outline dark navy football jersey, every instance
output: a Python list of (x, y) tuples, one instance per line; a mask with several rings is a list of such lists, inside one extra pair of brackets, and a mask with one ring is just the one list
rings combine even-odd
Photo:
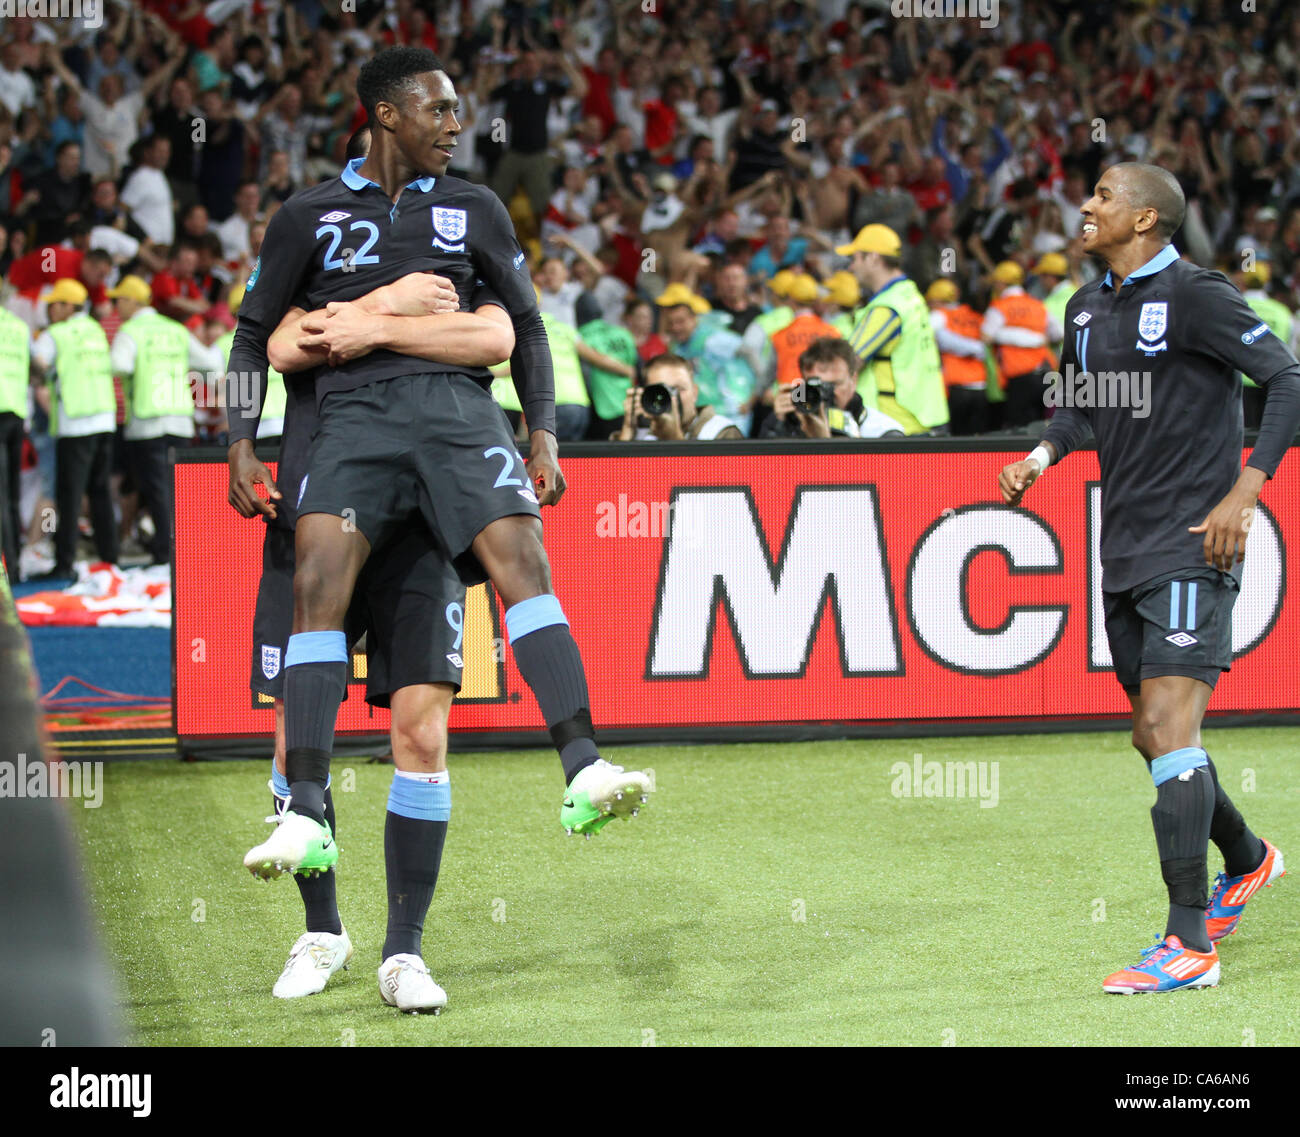
[(1177, 250), (1169, 246), (1115, 288), (1110, 275), (1077, 291), (1066, 306), (1060, 384), (1049, 400), (1058, 406), (1044, 436), (1062, 457), (1085, 440), (1089, 426), (1096, 438), (1101, 472), (1101, 556), (1104, 589), (1118, 592), (1167, 572), (1204, 564), (1204, 534), (1191, 533), (1231, 489), (1240, 474), (1243, 437), (1240, 371), (1249, 374), (1269, 391), (1265, 417), (1249, 463), (1271, 477), (1300, 426), (1300, 365), (1223, 275), (1179, 260)]
[[(450, 279), (458, 291), (461, 309), (468, 310), (475, 287), (481, 282), (494, 292), (517, 324), (538, 313), (532, 281), (506, 208), (490, 189), (451, 176), (419, 178), (406, 186), (394, 203), (378, 185), (357, 173), (363, 159), (353, 159), (339, 177), (297, 193), (276, 213), (269, 224), (260, 259), (247, 287), (240, 314), (272, 330), (292, 304), (314, 311), (333, 301), (352, 301), (409, 273), (430, 271)], [(443, 365), (381, 349), (337, 367), (324, 366), (317, 371), (317, 398), (331, 391), (352, 389), (403, 374), (455, 371), (470, 374), (485, 384), (491, 382), (488, 369)]]

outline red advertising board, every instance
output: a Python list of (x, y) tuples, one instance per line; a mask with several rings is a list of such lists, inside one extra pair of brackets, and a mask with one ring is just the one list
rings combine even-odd
[[(559, 506), (543, 511), (555, 587), (584, 656), (596, 726), (649, 733), (818, 723), (929, 728), (956, 720), (1088, 718), (1124, 714), (1128, 705), (1111, 669), (1103, 622), (1096, 546), (1100, 514), (1095, 453), (1080, 452), (1047, 473), (1016, 510), (1001, 506), (995, 483), (1009, 450), (750, 445), (692, 447), (647, 445), (564, 459), (569, 489)], [(176, 476), (175, 629), (176, 727), (181, 739), (241, 738), (269, 734), (272, 713), (250, 695), (251, 626), (260, 562), (261, 523), (241, 519), (226, 503), (226, 467), (220, 455), (192, 452), (177, 459)], [(1300, 607), (1286, 591), (1287, 551), (1300, 544), (1300, 464), (1293, 455), (1267, 487), (1254, 525), (1233, 624), (1237, 662), (1217, 687), (1210, 710), (1239, 713), (1299, 710)], [(452, 731), (496, 733), (543, 730), (540, 712), (501, 638), (504, 624), (491, 593), (481, 589), (467, 600), (465, 689), (452, 712)], [(339, 733), (386, 733), (388, 714), (365, 705), (363, 682), (355, 683), (339, 715)]]

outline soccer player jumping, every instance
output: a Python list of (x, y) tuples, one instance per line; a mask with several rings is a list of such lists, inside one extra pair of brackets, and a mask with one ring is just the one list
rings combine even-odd
[[(341, 177), (295, 194), (273, 218), (244, 301), (229, 365), (232, 374), (264, 372), (268, 335), (292, 306), (329, 312), (321, 344), (332, 347), (316, 378), (320, 423), (297, 495), (295, 617), (284, 663), (286, 770), (292, 805), (273, 837), (275, 857), (262, 857), (276, 872), (338, 858), (322, 811), (334, 726), (347, 675), (343, 622), (357, 577), (371, 550), (421, 516), (467, 585), (489, 578), (506, 607), (507, 631), (520, 672), (535, 694), (562, 760), (568, 786), (560, 818), (566, 829), (591, 835), (615, 816), (631, 815), (650, 790), (647, 775), (608, 765), (595, 747), (583, 662), (551, 585), (538, 505), (557, 501), (565, 486), (556, 461), (550, 355), (526, 264), (503, 204), (486, 188), (444, 175), (460, 132), (455, 91), (435, 54), (421, 49), (393, 47), (363, 66), (357, 89), (373, 130), (369, 156), (349, 163)], [(357, 298), (410, 272), (433, 272), (452, 281), (465, 309), (479, 280), (501, 298), (513, 322), (516, 345), (512, 360), (530, 380), (523, 400), (533, 446), (527, 467), (516, 452), (506, 419), (488, 392), (490, 373), (484, 368), (442, 365), (384, 348), (356, 356), (341, 346), (347, 335), (330, 336), (328, 323), (356, 320), (351, 305), (333, 311), (328, 305)]]
[[(1106, 978), (1103, 990), (1123, 994), (1217, 985), (1220, 972), (1216, 943), (1234, 931), (1249, 897), (1284, 873), (1281, 851), (1252, 833), (1222, 787), (1201, 739), (1201, 723), (1218, 677), (1232, 662), (1231, 615), (1255, 504), (1300, 426), (1300, 365), (1222, 274), (1185, 263), (1170, 242), (1185, 214), (1185, 197), (1175, 177), (1159, 167), (1125, 162), (1107, 169), (1081, 209), (1083, 248), (1109, 266), (1105, 278), (1079, 290), (1067, 304), (1061, 371), (1067, 383), (1077, 374), (1150, 375), (1149, 416), (1139, 417), (1129, 405), (1058, 409), (1037, 449), (1002, 470), (998, 482), (1006, 504), (1016, 505), (1041, 473), (1083, 442), (1090, 426), (1096, 437), (1102, 488), (1101, 558), (1106, 625), (1116, 675), (1132, 703), (1132, 742), (1148, 764), (1157, 795), (1151, 814), (1170, 909), (1165, 933), (1135, 964)], [(1240, 371), (1266, 387), (1267, 401), (1256, 446), (1242, 469), (1243, 423)], [(1207, 901), (1207, 841), (1217, 845), (1226, 865)]]

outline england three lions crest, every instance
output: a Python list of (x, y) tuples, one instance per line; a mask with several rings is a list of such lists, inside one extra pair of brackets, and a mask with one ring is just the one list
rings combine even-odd
[(262, 645), (261, 654), (261, 666), (264, 677), (269, 680), (274, 679), (278, 674), (281, 667), (281, 647)]
[(1168, 349), (1164, 338), (1167, 328), (1167, 302), (1146, 302), (1141, 307), (1138, 328), (1140, 339), (1136, 347), (1149, 355)]
[(449, 252), (465, 252), (464, 240), (467, 230), (467, 214), (464, 209), (433, 206), (432, 211), (432, 222), (435, 234), (433, 244), (439, 248)]

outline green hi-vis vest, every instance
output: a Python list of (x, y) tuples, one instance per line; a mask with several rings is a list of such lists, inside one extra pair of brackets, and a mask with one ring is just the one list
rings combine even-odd
[[(1069, 299), (1077, 290), (1077, 286), (1071, 281), (1067, 279), (1061, 281), (1043, 300), (1044, 305), (1050, 317), (1054, 319), (1057, 324), (1064, 327), (1064, 315)], [(1054, 353), (1059, 360), (1062, 347), (1062, 341), (1057, 341), (1051, 345)]]
[(554, 375), (555, 405), (569, 405), (590, 406), (590, 398), (583, 375), (581, 361), (576, 350), (577, 333), (575, 328), (545, 312), (541, 312), (550, 347)]
[(51, 418), (50, 435), (57, 436), (59, 421), (116, 411), (116, 404), (107, 337), (98, 322), (82, 312), (49, 327), (48, 331), (56, 346), (57, 401)]
[(758, 323), (769, 338), (792, 323), (794, 318), (794, 311), (792, 307), (783, 305), (760, 314), (756, 317), (754, 322)]
[(892, 374), (893, 391), (887, 391), (881, 386), (882, 368), (876, 370), (878, 394), (891, 396), (927, 430), (949, 421), (946, 392), (942, 374), (942, 367), (926, 301), (911, 279), (904, 277), (887, 286), (866, 305), (864, 314), (877, 307), (887, 307), (898, 313), (901, 321), (900, 335), (888, 360)]
[[(1247, 302), (1263, 322), (1267, 323), (1271, 332), (1286, 346), (1290, 347), (1293, 318), (1291, 311), (1282, 303), (1269, 297), (1247, 297)], [(1243, 381), (1245, 385), (1254, 387), (1259, 385), (1247, 376), (1243, 375)]]
[[(261, 416), (261, 420), (283, 419), (286, 413), (287, 399), (283, 376), (268, 363), (266, 374), (267, 388), (265, 392)], [(227, 368), (235, 334), (233, 330), (220, 337), (216, 342)]]
[(181, 323), (152, 311), (141, 311), (124, 323), (119, 332), (129, 334), (137, 349), (134, 374), (128, 379), (127, 407), (129, 420), (190, 415), (194, 410), (194, 401), (189, 382), (190, 333)]
[(510, 364), (508, 360), (489, 369), (494, 376), (490, 390), (495, 401), (506, 411), (522, 413), (522, 407), (510, 371)]
[(26, 418), (28, 406), (27, 392), (30, 379), (30, 352), (31, 336), (27, 324), (6, 309), (0, 309), (0, 413), (9, 412), (21, 418)]
[[(879, 409), (873, 369), (871, 364), (864, 364), (859, 370), (857, 378), (857, 392), (862, 399), (864, 406), (873, 409)], [(848, 341), (857, 322), (853, 312), (844, 311), (829, 322), (845, 341)]]

